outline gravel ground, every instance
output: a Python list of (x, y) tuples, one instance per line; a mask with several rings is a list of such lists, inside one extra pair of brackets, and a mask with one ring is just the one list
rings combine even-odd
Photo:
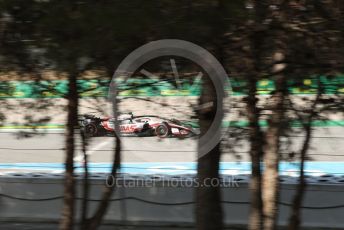
[[(4, 124), (21, 124), (38, 123), (65, 124), (66, 114), (66, 100), (61, 98), (56, 98), (52, 99), (8, 99), (0, 100), (0, 106), (6, 110)], [(121, 98), (119, 105), (120, 112), (132, 112), (136, 115), (156, 115), (186, 120), (195, 115), (194, 110), (198, 102), (197, 97), (160, 97), (155, 97)], [(92, 113), (101, 116), (107, 116), (111, 113), (111, 104), (104, 98), (83, 98), (79, 100), (79, 114)], [(244, 120), (245, 109), (245, 105), (242, 101), (242, 97), (229, 97), (225, 102), (226, 114), (226, 120)], [(331, 120), (344, 120), (344, 113), (332, 113), (330, 114), (322, 114)], [(297, 105), (303, 105), (304, 103), (301, 96), (293, 96), (292, 99)], [(259, 102), (262, 105), (269, 103), (267, 96), (261, 96)]]

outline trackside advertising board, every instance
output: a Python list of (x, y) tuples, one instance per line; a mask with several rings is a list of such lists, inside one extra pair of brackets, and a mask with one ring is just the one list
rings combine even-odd
[[(201, 80), (191, 82), (187, 79), (181, 79), (180, 84), (176, 84), (173, 80), (160, 80), (136, 78), (131, 78), (125, 82), (121, 79), (116, 80), (121, 96), (197, 96), (200, 94), (201, 86)], [(0, 98), (60, 98), (65, 96), (68, 90), (68, 80), (51, 80), (47, 81), (0, 81)], [(106, 97), (108, 93), (109, 80), (93, 80), (78, 80), (79, 90), (80, 97)], [(314, 78), (296, 80), (288, 81), (290, 94), (312, 94), (316, 93), (318, 81)], [(344, 94), (344, 76), (339, 76), (330, 78), (324, 77), (319, 78), (325, 94)], [(242, 95), (246, 95), (246, 82), (242, 80), (230, 80), (231, 85), (231, 89), (227, 89), (231, 95), (237, 96)], [(274, 82), (267, 79), (263, 79), (258, 82), (258, 93), (262, 95), (269, 95), (274, 89)]]

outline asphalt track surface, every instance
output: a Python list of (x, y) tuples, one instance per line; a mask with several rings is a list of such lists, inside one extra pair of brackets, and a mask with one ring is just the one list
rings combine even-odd
[[(1, 130), (0, 135), (0, 163), (62, 163), (64, 160), (64, 136), (63, 132), (58, 131), (41, 134), (23, 138), (17, 132)], [(181, 140), (174, 138), (160, 139), (156, 137), (126, 137), (121, 139), (123, 147), (122, 154), (122, 161), (126, 163), (144, 162), (194, 162), (197, 158), (197, 139), (190, 138)], [(314, 135), (311, 144), (309, 155), (311, 161), (319, 161), (344, 162), (344, 127), (329, 127), (327, 128), (315, 128)], [(114, 138), (108, 137), (96, 137), (91, 139), (91, 143), (88, 147), (88, 153), (92, 162), (112, 162), (113, 146)], [(0, 222), (0, 229), (14, 230), (21, 229), (31, 230), (46, 229), (58, 229), (58, 223), (45, 223), (5, 222)], [(172, 230), (173, 229), (190, 230), (195, 228), (189, 227), (164, 227), (155, 225), (151, 226), (113, 226), (109, 225), (99, 228), (104, 230), (111, 229), (133, 229), (137, 230), (160, 229)], [(241, 156), (241, 161), (249, 161), (247, 150), (248, 144), (244, 142), (243, 145), (238, 145), (238, 151)], [(231, 152), (226, 151), (222, 157), (222, 161), (233, 162), (239, 159)], [(303, 138), (302, 136), (295, 136), (293, 148), (299, 148)], [(79, 149), (74, 160), (79, 163), (82, 159)], [(80, 141), (77, 137), (77, 148), (80, 149)], [(0, 173), (5, 170), (0, 168)], [(235, 229), (230, 227), (227, 229)]]
[[(64, 134), (60, 131), (50, 132), (29, 137), (20, 137), (17, 132), (10, 132), (2, 131), (0, 134), (0, 163), (62, 163), (64, 160)], [(135, 162), (193, 162), (197, 160), (197, 139), (193, 138), (182, 139), (172, 138), (161, 139), (157, 137), (122, 137), (122, 162), (128, 163)], [(315, 128), (315, 129), (309, 152), (309, 161), (344, 161), (344, 127)], [(87, 152), (91, 162), (112, 162), (113, 148), (114, 138), (110, 137), (92, 137)], [(227, 162), (240, 161), (250, 161), (247, 152), (248, 143), (244, 142), (237, 149), (236, 155), (231, 151), (224, 151), (221, 161)], [(303, 138), (301, 135), (296, 135), (293, 138), (294, 145), (290, 147), (296, 151), (301, 145)], [(75, 157), (76, 162), (82, 162), (82, 152), (78, 150)], [(80, 149), (80, 141), (77, 137), (77, 148)]]

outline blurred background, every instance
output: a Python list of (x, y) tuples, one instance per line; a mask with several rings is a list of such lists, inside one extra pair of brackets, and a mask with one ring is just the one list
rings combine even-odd
[[(109, 228), (113, 228), (113, 215), (118, 229), (144, 222), (152, 223), (157, 229), (177, 226), (197, 229), (314, 229), (319, 226), (323, 229), (343, 229), (343, 202), (330, 192), (322, 196), (338, 200), (317, 202), (318, 193), (307, 190), (309, 184), (313, 185), (325, 180), (327, 188), (343, 189), (344, 163), (343, 141), (344, 135), (343, 99), (344, 87), (344, 2), (339, 0), (316, 1), (312, 0), (196, 0), (123, 1), (117, 0), (81, 1), (49, 0), (0, 0), (0, 204), (3, 199), (4, 209), (0, 227), (6, 229), (98, 229), (104, 219), (110, 221)], [(219, 102), (224, 109), (222, 139), (205, 157), (197, 157), (200, 138), (117, 137), (101, 136), (89, 138), (80, 129), (79, 118), (86, 114), (104, 118), (113, 116), (111, 104), (107, 99), (113, 74), (123, 59), (138, 47), (162, 39), (180, 39), (199, 45), (214, 55), (224, 68), (230, 86), (223, 87), (229, 96), (218, 98), (208, 75), (200, 65), (182, 57), (172, 56), (160, 57), (143, 64), (126, 80), (120, 77), (115, 79), (119, 92), (117, 96), (119, 113), (133, 112), (135, 116), (152, 115), (177, 119), (200, 131), (200, 137), (206, 133), (216, 114), (216, 107), (202, 109), (201, 104)], [(220, 179), (224, 175), (244, 175), (245, 208), (239, 210), (240, 216), (235, 218), (236, 207), (231, 204), (229, 209), (221, 204), (228, 196), (233, 201), (241, 201), (240, 192), (222, 190), (219, 184), (205, 188), (200, 186), (187, 192), (191, 206), (165, 213), (166, 209), (151, 209), (154, 217), (128, 212), (123, 221), (123, 210), (111, 204), (111, 198), (126, 198), (114, 192), (115, 188), (94, 189), (95, 173), (117, 177), (124, 175), (186, 175), (204, 182), (208, 178)], [(47, 177), (58, 173), (60, 180), (56, 185), (60, 194), (56, 197), (58, 209), (52, 217), (46, 218), (47, 225), (27, 223), (31, 218), (25, 215), (31, 207), (36, 217), (45, 212), (37, 211), (43, 204), (32, 206), (34, 200), (49, 197), (38, 185), (34, 186), (36, 192), (15, 193), (19, 185), (14, 183), (9, 187), (10, 177), (18, 173), (24, 177), (39, 173)], [(163, 190), (160, 194), (180, 202), (184, 201), (179, 193)], [(292, 178), (291, 194), (285, 196), (283, 177)], [(158, 199), (156, 194), (149, 190), (145, 201)], [(322, 208), (326, 213), (304, 211)], [(27, 199), (24, 206), (18, 205), (20, 198)], [(92, 194), (97, 196), (97, 206), (92, 201)], [(176, 222), (169, 223), (169, 216), (176, 218)], [(21, 217), (25, 223), (16, 225)], [(17, 206), (24, 214), (11, 207)], [(137, 209), (133, 202), (130, 210)], [(289, 202), (280, 201), (287, 197)]]

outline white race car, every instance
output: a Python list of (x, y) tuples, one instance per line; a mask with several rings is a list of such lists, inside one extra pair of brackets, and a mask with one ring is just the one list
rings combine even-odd
[[(174, 119), (167, 119), (152, 115), (138, 116), (134, 116), (131, 112), (126, 114), (122, 114), (118, 116), (119, 128), (120, 134), (124, 136), (157, 136), (162, 138), (169, 137), (188, 137), (192, 136), (197, 135), (196, 131), (190, 124)], [(109, 118), (107, 117), (103, 118), (97, 117), (93, 115), (84, 115), (81, 121), (81, 127), (83, 132), (88, 136), (95, 136), (114, 135), (114, 118)]]

